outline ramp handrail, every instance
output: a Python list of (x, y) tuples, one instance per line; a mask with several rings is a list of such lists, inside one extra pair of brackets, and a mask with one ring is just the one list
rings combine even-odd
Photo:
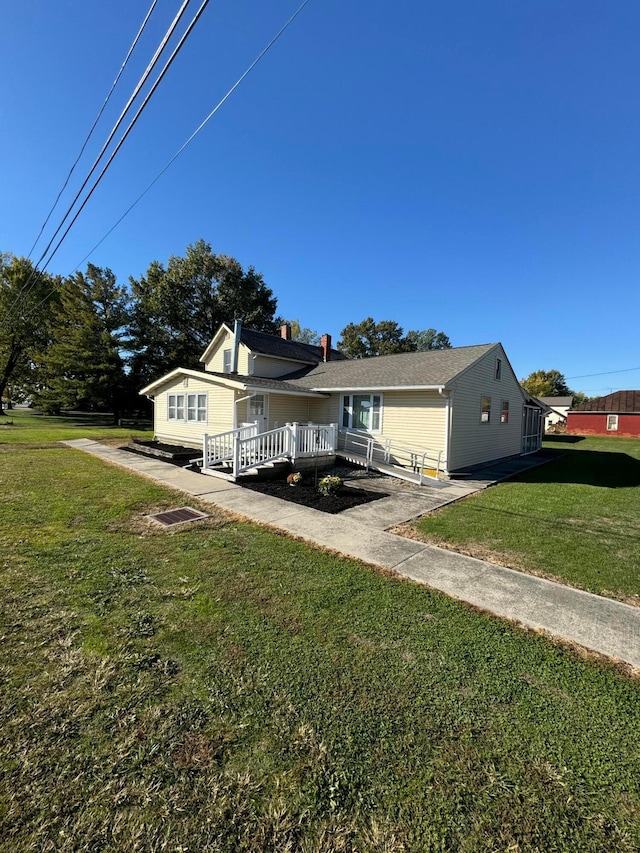
[[(338, 441), (342, 440), (346, 452), (355, 447), (363, 449), (363, 453), (356, 454), (365, 457), (365, 468), (375, 467), (376, 461), (391, 467), (407, 468), (418, 475), (419, 484), (422, 485), (425, 478), (438, 480), (441, 469), (442, 452), (423, 448), (418, 448), (396, 442), (383, 438), (379, 441), (373, 436), (350, 430), (340, 430)], [(426, 469), (435, 470), (435, 475), (425, 474)]]

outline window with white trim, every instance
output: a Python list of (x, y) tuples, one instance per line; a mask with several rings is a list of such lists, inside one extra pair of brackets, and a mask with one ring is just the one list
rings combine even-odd
[(169, 421), (207, 423), (207, 393), (191, 393), (189, 394), (169, 394), (167, 405), (167, 417)]
[(342, 428), (377, 433), (381, 432), (382, 414), (382, 394), (354, 394), (342, 396)]
[(491, 397), (482, 397), (481, 406), (481, 415), (480, 419), (481, 423), (489, 423), (491, 414)]
[(265, 399), (264, 394), (255, 394), (250, 398), (249, 405), (249, 413), (251, 417), (262, 417), (265, 413)]
[(607, 417), (607, 431), (618, 431), (618, 414), (609, 414)]
[(232, 360), (231, 356), (232, 356), (232, 349), (225, 349), (223, 352), (223, 373), (231, 373)]
[(504, 424), (509, 422), (509, 400), (502, 400), (501, 415), (500, 422)]

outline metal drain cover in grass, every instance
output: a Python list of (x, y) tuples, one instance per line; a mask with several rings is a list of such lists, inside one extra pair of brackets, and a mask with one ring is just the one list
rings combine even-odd
[(164, 526), (172, 526), (209, 517), (208, 515), (197, 510), (187, 507), (183, 507), (176, 509), (167, 511), (146, 516), (147, 518)]

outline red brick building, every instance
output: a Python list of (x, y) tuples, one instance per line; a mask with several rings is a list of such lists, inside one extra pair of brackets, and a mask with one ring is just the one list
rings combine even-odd
[(581, 435), (614, 435), (626, 437), (640, 437), (640, 390), (631, 390), (629, 391), (619, 391), (590, 401), (577, 406), (568, 412), (566, 428), (566, 433)]

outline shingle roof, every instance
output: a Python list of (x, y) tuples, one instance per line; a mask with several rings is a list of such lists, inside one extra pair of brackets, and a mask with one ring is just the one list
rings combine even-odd
[[(303, 343), (298, 341), (288, 340), (282, 337), (242, 327), (241, 332), (241, 342), (247, 346), (252, 352), (314, 364), (322, 362), (323, 358), (322, 347)], [(331, 359), (336, 361), (346, 359), (344, 355), (337, 350), (331, 348)]]
[(608, 395), (596, 398), (576, 406), (572, 411), (579, 412), (596, 412), (629, 413), (640, 412), (640, 390), (628, 390), (626, 391), (618, 391)]
[(573, 400), (573, 396), (566, 396), (564, 397), (559, 396), (555, 397), (543, 397), (537, 398), (546, 405), (552, 407), (570, 407)]
[(445, 385), (497, 345), (484, 344), (474, 346), (356, 359), (321, 363), (312, 368), (297, 371), (282, 378), (295, 386), (317, 389), (365, 388), (418, 387)]
[(209, 371), (203, 374), (207, 378), (215, 377), (227, 381), (239, 383), (249, 387), (263, 388), (266, 390), (279, 391), (299, 394), (302, 392), (310, 396), (324, 397), (325, 395), (319, 394), (309, 389), (290, 382), (280, 380), (280, 379), (238, 374)]

